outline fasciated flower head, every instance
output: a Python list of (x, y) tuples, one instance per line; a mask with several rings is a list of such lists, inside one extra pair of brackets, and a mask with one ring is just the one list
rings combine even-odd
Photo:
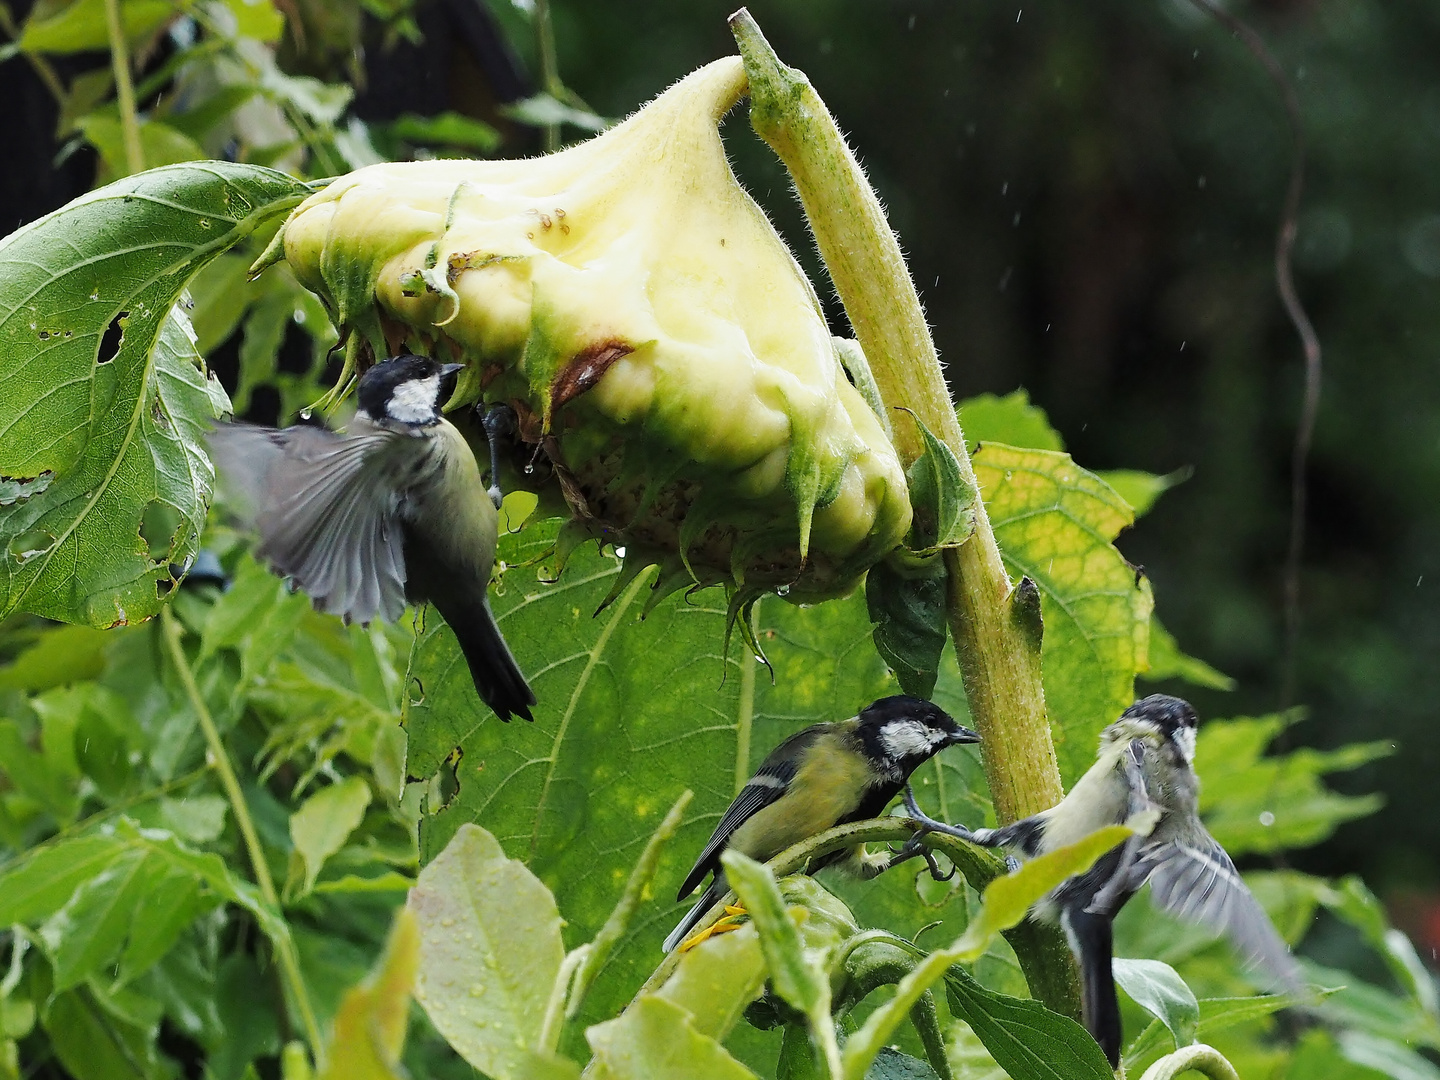
[(283, 256), (350, 334), (352, 360), (418, 347), (467, 364), (451, 408), (478, 400), (509, 402), (520, 416), (520, 436), (547, 456), (578, 531), (627, 548), (627, 576), (658, 561), (656, 596), (688, 584), (727, 584), (735, 604), (771, 589), (800, 602), (843, 594), (906, 534), (911, 515), (903, 471), (879, 420), (845, 375), (813, 289), (769, 221), (732, 174), (718, 132), (719, 121), (746, 88), (741, 62), (731, 57), (694, 72), (623, 123), (582, 144), (541, 158), (505, 161), (441, 160), (371, 166), (339, 179), (298, 207), (283, 229)]

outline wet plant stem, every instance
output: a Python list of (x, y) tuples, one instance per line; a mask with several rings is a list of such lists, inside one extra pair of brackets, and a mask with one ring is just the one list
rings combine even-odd
[[(781, 159), (791, 175), (819, 249), (887, 408), (907, 408), (950, 448), (959, 463), (962, 481), (975, 488), (975, 477), (950, 393), (907, 264), (879, 201), (834, 120), (804, 74), (782, 64), (744, 8), (729, 19), (749, 80), (751, 125)], [(974, 726), (981, 732), (985, 769), (997, 818), (1005, 824), (1058, 804), (1063, 794), (1042, 690), (1039, 640), (1010, 580), (983, 505), (977, 499), (974, 534), (963, 544), (944, 553), (948, 577), (948, 618)], [(1078, 1015), (1079, 995), (1076, 972), (1061, 949), (1061, 963), (1032, 991), (1055, 1010)], [(906, 466), (923, 452), (918, 428), (901, 416), (895, 421), (895, 444)]]
[[(201, 693), (183, 647), (183, 630), (170, 608), (166, 607), (161, 612), (162, 634), (171, 660), (191, 706), (196, 714), (207, 745), (209, 762), (218, 775), (246, 849), (262, 899), (280, 919), (281, 907), (265, 854), (242, 790), (217, 727)], [(271, 937), (281, 975), (289, 989), (314, 1060), (318, 1065), (323, 1047), (318, 1024), (300, 969), (293, 942), (287, 935), (282, 938)]]

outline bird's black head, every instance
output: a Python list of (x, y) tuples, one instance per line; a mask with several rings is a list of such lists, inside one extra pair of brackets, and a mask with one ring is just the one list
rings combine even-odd
[(441, 419), (440, 408), (454, 391), (456, 375), (464, 365), (442, 364), (428, 357), (408, 354), (386, 360), (371, 367), (360, 380), (358, 388), (359, 408), (377, 423), (387, 423), (409, 426), (431, 426)]
[(915, 697), (897, 695), (877, 700), (860, 712), (858, 733), (866, 754), (878, 769), (902, 783), (915, 768), (947, 746), (980, 741), (978, 734), (957, 724), (945, 711), (932, 703)]
[(1198, 723), (1198, 718), (1192, 706), (1183, 699), (1161, 694), (1154, 694), (1137, 701), (1121, 715), (1121, 720), (1137, 720), (1155, 725), (1163, 736), (1177, 747), (1186, 761), (1193, 763)]

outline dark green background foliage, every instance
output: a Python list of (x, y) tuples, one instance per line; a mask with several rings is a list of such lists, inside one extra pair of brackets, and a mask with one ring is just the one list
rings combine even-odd
[[(559, 1050), (584, 1061), (587, 1023), (610, 1019), (657, 963), (677, 883), (747, 772), (786, 734), (898, 689), (875, 649), (864, 596), (804, 609), (766, 597), (752, 625), (773, 672), (726, 638), (721, 593), (670, 598), (640, 622), (648, 575), (592, 618), (620, 570), (611, 553), (577, 550), (555, 584), (551, 520), (504, 537), (495, 609), (540, 697), (536, 723), (497, 724), (477, 703), (452, 638), (432, 611), (390, 628), (343, 628), (286, 591), (213, 516), (203, 541), (230, 582), (171, 585), (170, 563), (192, 556), (210, 485), (195, 426), (221, 410), (287, 424), (335, 378), (334, 335), (323, 308), (283, 267), (243, 280), (273, 226), (224, 201), (236, 191), (292, 202), (309, 180), (391, 157), (535, 153), (557, 116), (568, 141), (596, 118), (623, 116), (692, 68), (733, 50), (724, 5), (562, 0), (551, 4), (562, 83), (544, 84), (527, 5), (471, 1), (242, 3), (175, 10), (161, 0), (124, 0), (148, 167), (209, 156), (240, 163), (205, 171), (150, 175), (137, 191), (203, 200), (153, 231), (180, 246), (142, 276), (71, 296), (64, 325), (28, 325), (29, 291), (82, 256), (9, 242), (0, 380), (0, 599), (11, 609), (104, 626), (172, 606), (200, 692), (236, 765), (280, 899), (264, 902), (160, 624), (96, 631), (12, 614), (0, 635), (0, 928), (0, 1074), (64, 1078), (277, 1075), (282, 1044), (303, 1037), (275, 960), (290, 939), (322, 1029), (374, 960), (404, 890), (465, 822), (479, 821), (556, 896), (567, 949), (594, 939), (661, 818), (686, 787), (695, 797)], [(1198, 748), (1207, 818), (1322, 986), (1335, 1031), (1311, 1030), (1292, 1048), (1223, 947), (1134, 903), (1117, 927), (1121, 954), (1165, 961), (1120, 971), (1133, 1073), (1193, 1032), (1222, 1048), (1245, 1076), (1435, 1077), (1440, 1028), (1433, 977), (1387, 916), (1423, 938), (1440, 874), (1431, 721), (1440, 615), (1437, 332), (1440, 17), (1424, 5), (1257, 3), (1239, 9), (1272, 43), (1299, 93), (1310, 151), (1295, 263), (1326, 351), (1326, 386), (1312, 461), (1298, 694), (1310, 717), (1277, 714), (1289, 455), (1300, 391), (1300, 350), (1275, 300), (1270, 248), (1289, 162), (1283, 111), (1252, 56), (1187, 2), (994, 5), (819, 0), (751, 6), (782, 58), (806, 71), (856, 146), (913, 263), (1007, 565), (1040, 586), (1047, 700), (1066, 783), (1085, 768), (1099, 727), (1130, 699), (1136, 638), (1154, 597), (1150, 675), (1213, 718)], [(77, 2), (0, 10), (31, 51), (0, 50), (9, 167), (0, 174), (0, 232), (128, 172), (103, 38)], [(948, 1056), (958, 1075), (1052, 1076), (1005, 1049), (1037, 1013), (1009, 946), (1000, 942), (946, 988)], [(880, 926), (932, 949), (956, 937), (979, 906), (975, 890), (905, 869), (865, 886), (824, 875), (861, 927)], [(783, 170), (737, 112), (724, 131), (737, 170), (827, 292)], [(927, 810), (975, 826), (993, 817), (977, 756), (966, 748), (916, 775)], [(761, 1072), (810, 1075), (804, 1027), (737, 1026), (724, 1046)], [(405, 1063), (413, 1076), (472, 1075), (415, 1010)], [(7, 360), (43, 329), (50, 381), (79, 378), (44, 411)], [(918, 1035), (906, 1025), (871, 1076), (928, 1076)], [(965, 699), (948, 645), (933, 696), (964, 722)], [(116, 348), (119, 311), (134, 308), (114, 362), (88, 370), (90, 353)], [(852, 1032), (885, 994), (842, 1003)], [(256, 233), (225, 254), (208, 229)], [(48, 568), (74, 554), (92, 572), (69, 578)], [(1072, 1040), (1079, 1030), (1048, 1013), (1037, 1022)], [(79, 245), (119, 248), (96, 228)], [(168, 304), (196, 268), (178, 313)], [(1080, 574), (1053, 552), (1088, 558)]]

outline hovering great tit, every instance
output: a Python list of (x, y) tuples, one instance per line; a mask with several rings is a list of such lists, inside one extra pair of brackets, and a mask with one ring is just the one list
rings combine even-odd
[(246, 503), (262, 541), (255, 553), (309, 594), (316, 609), (365, 624), (377, 615), (391, 622), (399, 618), (406, 602), (432, 602), (457, 637), (479, 695), (503, 721), (515, 713), (529, 719), (536, 699), (499, 631), (488, 604), (487, 588), (494, 564), (498, 532), (498, 488), (488, 493), (475, 458), (463, 435), (440, 414), (441, 405), (453, 392), (459, 364), (441, 364), (424, 356), (404, 355), (376, 364), (359, 380), (357, 412), (344, 435), (305, 425), (280, 430), (236, 423), (218, 425), (207, 440), (220, 472)]
[(937, 822), (922, 813), (907, 790), (906, 807), (926, 831), (945, 832), (987, 847), (1004, 846), (1030, 858), (1077, 842), (1103, 827), (1123, 823), (1144, 810), (1157, 810), (1160, 816), (1148, 836), (1136, 834), (1101, 858), (1086, 873), (1070, 878), (1036, 903), (1031, 915), (1062, 925), (1081, 970), (1085, 1025), (1116, 1068), (1123, 1034), (1112, 968), (1112, 922), (1122, 907), (1148, 880), (1159, 908), (1181, 918), (1227, 934), (1235, 946), (1277, 987), (1296, 992), (1304, 985), (1298, 965), (1224, 850), (1200, 822), (1197, 810), (1199, 781), (1193, 766), (1198, 721), (1192, 706), (1180, 699), (1156, 693), (1135, 703), (1102, 732), (1097, 760), (1056, 807), (1000, 828), (970, 830)]
[[(979, 735), (959, 725), (937, 705), (910, 696), (892, 696), (875, 701), (852, 719), (813, 725), (787, 738), (769, 754), (726, 811), (676, 896), (679, 901), (692, 892), (709, 872), (715, 875), (699, 900), (664, 941), (666, 953), (683, 941), (712, 905), (729, 890), (719, 857), (729, 847), (759, 861), (767, 861), (792, 845), (840, 824), (877, 817), (905, 785), (914, 769), (947, 746), (978, 741)], [(866, 878), (877, 875), (898, 859), (868, 855), (862, 847), (832, 853), (811, 862), (810, 873), (845, 860)]]

